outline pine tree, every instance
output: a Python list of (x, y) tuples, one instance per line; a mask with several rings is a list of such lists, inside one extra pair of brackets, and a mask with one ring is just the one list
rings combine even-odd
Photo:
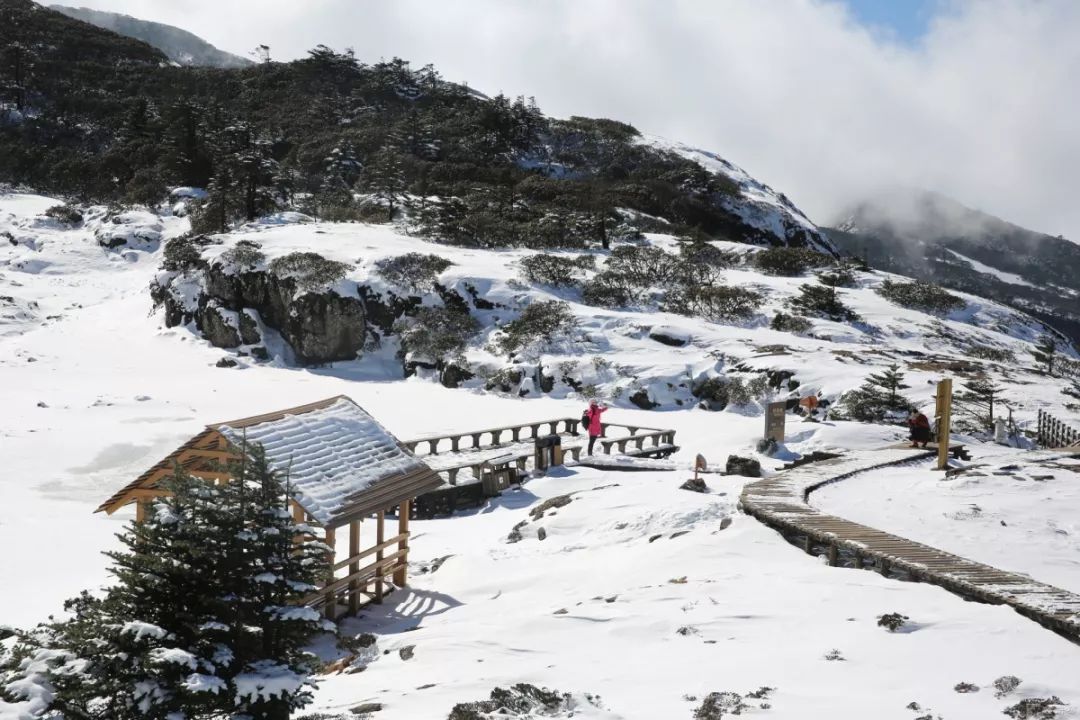
[(167, 109), (165, 114), (164, 151), (162, 162), (174, 181), (185, 186), (206, 187), (210, 180), (212, 169), (207, 147), (208, 131), (205, 125), (205, 109), (191, 102), (181, 101)]
[(1057, 348), (1057, 341), (1051, 334), (1044, 334), (1039, 339), (1032, 352), (1038, 364), (1046, 365), (1046, 373), (1053, 376), (1055, 361), (1055, 355)]
[(842, 403), (853, 419), (867, 421), (880, 421), (893, 411), (906, 410), (910, 405), (900, 391), (911, 387), (903, 382), (905, 376), (897, 364), (892, 364), (885, 371), (870, 374), (863, 385), (844, 396)]
[(895, 409), (905, 409), (908, 403), (900, 394), (901, 390), (911, 387), (903, 382), (905, 375), (900, 370), (898, 365), (894, 363), (881, 373), (874, 373), (868, 376), (866, 385), (878, 389), (883, 395), (889, 407)]
[(297, 604), (328, 574), (327, 546), (310, 540), (310, 529), (294, 523), (288, 510), (289, 492), (269, 467), (261, 448), (252, 446), (244, 454), (246, 460), (231, 467), (229, 484), (215, 485), (177, 473), (166, 485), (172, 496), (157, 499), (145, 522), (129, 526), (121, 538), (127, 549), (109, 554), (116, 583), (101, 598), (84, 593), (65, 605), (72, 618), (44, 626), (24, 643), (21, 671), (24, 683), (53, 692), (52, 711), (70, 720), (208, 720), (229, 717), (257, 720), (284, 720), (311, 700), (313, 660), (303, 649), (326, 624), (317, 611)]
[(387, 222), (393, 222), (395, 210), (405, 199), (407, 186), (400, 158), (396, 150), (391, 145), (385, 145), (376, 155), (372, 163), (369, 182), (375, 196), (387, 209)]
[(969, 413), (974, 415), (979, 424), (990, 430), (993, 430), (995, 415), (995, 406), (1001, 395), (1002, 387), (998, 385), (990, 378), (973, 378), (965, 383), (965, 390), (957, 395), (958, 403), (955, 407), (967, 409)]

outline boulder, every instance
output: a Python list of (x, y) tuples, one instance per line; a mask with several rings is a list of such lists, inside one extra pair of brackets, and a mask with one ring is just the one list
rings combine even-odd
[(708, 492), (708, 488), (704, 480), (697, 478), (691, 478), (684, 482), (680, 487), (680, 489), (692, 491), (693, 492), (704, 493)]
[(682, 347), (689, 344), (690, 337), (688, 332), (673, 327), (665, 326), (659, 326), (651, 329), (649, 333), (649, 338), (662, 344), (675, 347)]
[(223, 357), (216, 362), (216, 367), (221, 368), (230, 368), (237, 367), (238, 364), (236, 360), (228, 357)]
[(646, 410), (651, 410), (659, 406), (660, 404), (652, 401), (646, 389), (641, 388), (629, 396), (629, 401), (639, 408)]
[(380, 703), (365, 703), (354, 707), (349, 710), (355, 715), (364, 716), (383, 710), (383, 705)]
[(232, 313), (222, 310), (217, 303), (210, 302), (199, 312), (199, 327), (206, 339), (216, 347), (227, 349), (236, 348), (241, 344), (240, 336), (236, 327), (230, 322)]
[(257, 322), (246, 312), (239, 312), (239, 331), (242, 342), (246, 345), (256, 345), (261, 342), (261, 337), (259, 333)]
[(452, 362), (446, 364), (442, 369), (440, 376), (440, 381), (443, 386), (449, 388), (458, 388), (464, 382), (473, 379), (475, 375), (467, 366), (459, 363)]
[(742, 457), (734, 455), (729, 455), (726, 464), (726, 473), (730, 475), (739, 475), (749, 477), (761, 477), (761, 466), (759, 461), (755, 459)]

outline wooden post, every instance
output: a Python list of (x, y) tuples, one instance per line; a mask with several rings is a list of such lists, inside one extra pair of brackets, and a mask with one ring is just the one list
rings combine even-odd
[(830, 566), (835, 567), (838, 565), (838, 546), (835, 544), (830, 544), (828, 548), (828, 563)]
[(398, 534), (404, 536), (398, 543), (398, 549), (405, 552), (398, 561), (400, 565), (395, 572), (393, 579), (395, 584), (399, 587), (404, 587), (407, 583), (408, 541), (410, 505), (410, 501), (406, 500), (400, 504), (398, 511)]
[(142, 523), (145, 521), (147, 513), (147, 499), (138, 499), (136, 502), (136, 523)]
[[(328, 585), (334, 581), (334, 575), (333, 566), (335, 561), (336, 531), (334, 527), (327, 526), (325, 529), (325, 543), (331, 548), (328, 552), (329, 573), (326, 581)], [(333, 592), (327, 592), (325, 599), (325, 605), (324, 610), (326, 618), (332, 620), (336, 618), (336, 599)]]
[(948, 466), (948, 462), (950, 438), (951, 411), (952, 399), (952, 381), (949, 377), (939, 382), (937, 390), (938, 454), (937, 470), (945, 470)]
[[(350, 522), (349, 543), (349, 558), (355, 558), (359, 553), (361, 525), (361, 520), (354, 520)], [(355, 579), (349, 582), (349, 613), (354, 616), (359, 608), (359, 581)], [(349, 564), (349, 574), (352, 575), (358, 573), (360, 568), (359, 561), (357, 560)]]
[[(383, 580), (381, 563), (384, 558), (384, 554), (383, 550), (380, 546), (376, 553), (377, 571), (377, 575), (375, 579), (375, 602), (381, 604), (383, 596)], [(384, 524), (385, 512), (381, 510), (376, 513), (376, 545), (381, 546), (384, 541)]]

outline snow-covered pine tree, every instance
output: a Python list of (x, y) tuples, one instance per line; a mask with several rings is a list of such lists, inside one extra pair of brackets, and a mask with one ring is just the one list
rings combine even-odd
[(130, 525), (120, 537), (127, 550), (110, 553), (117, 582), (101, 598), (84, 593), (65, 605), (70, 618), (43, 626), (23, 639), (19, 667), (6, 678), (15, 702), (31, 696), (50, 697), (45, 708), (68, 720), (216, 720), (227, 717), (249, 720), (283, 720), (311, 699), (313, 659), (302, 650), (315, 634), (328, 628), (317, 611), (296, 605), (327, 573), (327, 546), (310, 539), (310, 529), (292, 522), (286, 488), (268, 466), (261, 448), (252, 446), (245, 459), (230, 470), (234, 481), (219, 486), (179, 473), (164, 485), (172, 494), (157, 500), (144, 522)]
[(1057, 345), (1057, 341), (1051, 334), (1044, 334), (1039, 339), (1032, 352), (1037, 363), (1045, 366), (1047, 375), (1053, 375)]
[(882, 372), (870, 374), (862, 386), (846, 394), (842, 399), (841, 404), (853, 419), (867, 421), (881, 421), (891, 412), (908, 410), (910, 404), (900, 391), (911, 387), (903, 382), (904, 374), (895, 363)]
[(220, 488), (225, 507), (236, 508), (244, 521), (232, 537), (222, 536), (222, 542), (229, 554), (223, 624), (230, 627), (232, 657), (225, 673), (230, 696), (236, 699), (235, 713), (254, 720), (287, 720), (292, 710), (301, 708), (311, 702), (315, 659), (304, 649), (316, 634), (334, 628), (316, 610), (298, 605), (298, 600), (315, 590), (328, 573), (328, 546), (312, 539), (310, 527), (294, 522), (288, 504), (287, 478), (280, 478), (270, 468), (260, 445), (247, 447), (247, 460), (232, 467), (233, 482)]
[(974, 378), (965, 382), (965, 389), (957, 395), (957, 409), (966, 409), (970, 415), (974, 416), (977, 422), (983, 429), (992, 430), (994, 425), (995, 407), (1000, 399), (1002, 387), (994, 382), (991, 378)]
[(380, 149), (369, 166), (370, 170), (369, 183), (374, 195), (387, 209), (387, 221), (392, 223), (396, 209), (406, 198), (407, 185), (400, 157), (395, 147), (388, 143)]

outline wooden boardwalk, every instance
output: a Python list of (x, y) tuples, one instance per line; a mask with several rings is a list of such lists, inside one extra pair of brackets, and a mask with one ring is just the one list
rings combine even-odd
[(1008, 572), (860, 524), (821, 512), (807, 504), (808, 495), (819, 487), (874, 469), (929, 459), (935, 453), (907, 448), (891, 448), (883, 450), (854, 452), (836, 459), (801, 466), (746, 485), (740, 499), (741, 508), (811, 554), (827, 556), (830, 566), (874, 569), (889, 577), (935, 584), (967, 599), (1010, 606), (1023, 615), (1075, 642), (1080, 643), (1080, 595), (1035, 581), (1024, 575)]

